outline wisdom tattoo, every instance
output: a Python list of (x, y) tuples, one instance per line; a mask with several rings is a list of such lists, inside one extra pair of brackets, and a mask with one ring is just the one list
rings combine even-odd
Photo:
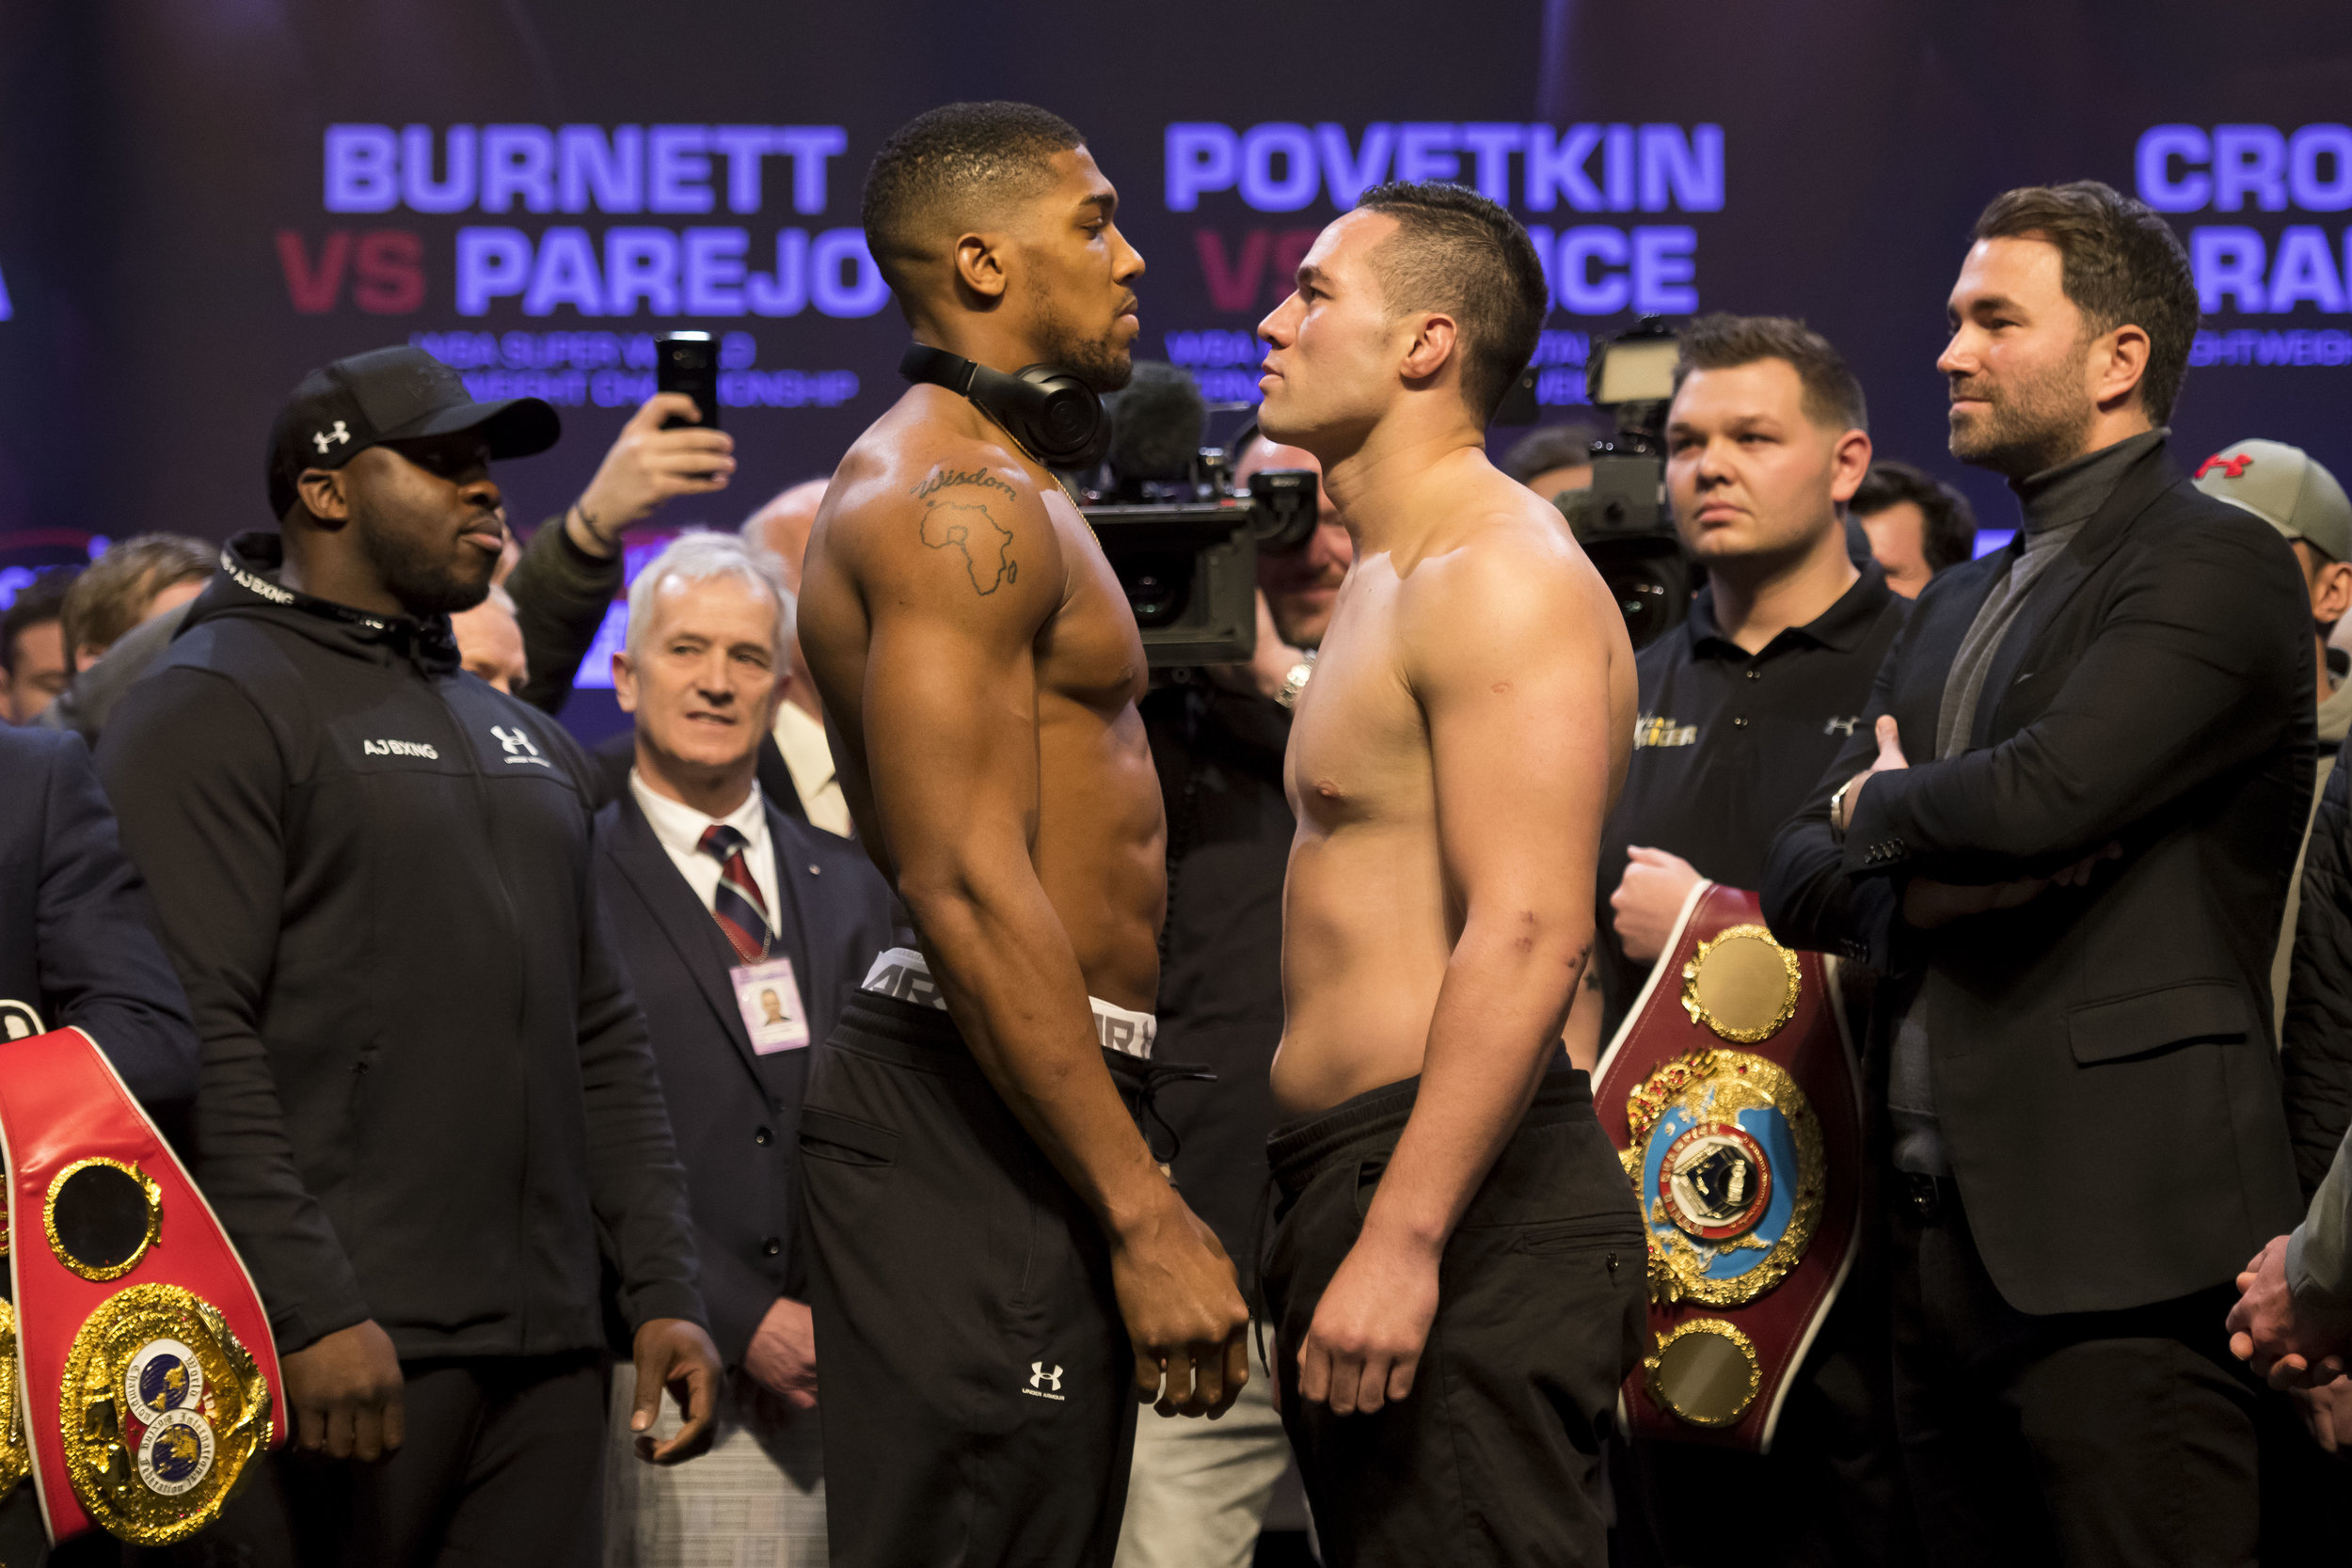
[(969, 486), (999, 491), (1009, 499), (1017, 499), (1017, 494), (1011, 485), (982, 468), (961, 470), (942, 467), (914, 487), (911, 492), (915, 499), (925, 499), (942, 490), (954, 486)]

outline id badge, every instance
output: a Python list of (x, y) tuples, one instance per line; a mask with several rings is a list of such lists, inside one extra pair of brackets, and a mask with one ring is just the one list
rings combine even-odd
[(735, 967), (729, 972), (741, 1018), (746, 1025), (755, 1054), (762, 1055), (808, 1047), (812, 1039), (790, 958), (778, 957), (760, 963)]

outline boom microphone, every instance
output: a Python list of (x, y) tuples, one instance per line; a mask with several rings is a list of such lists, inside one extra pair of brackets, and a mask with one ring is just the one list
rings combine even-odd
[(1122, 502), (1192, 500), (1197, 461), (1209, 410), (1191, 373), (1165, 361), (1136, 361), (1129, 385), (1111, 399), (1113, 428), (1107, 458), (1114, 481), (1113, 497)]

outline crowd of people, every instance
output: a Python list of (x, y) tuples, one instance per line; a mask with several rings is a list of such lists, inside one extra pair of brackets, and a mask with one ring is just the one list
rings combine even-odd
[[(727, 490), (735, 444), (670, 393), (635, 411), (577, 499), (523, 536), (493, 467), (556, 444), (557, 414), (532, 398), (484, 404), (421, 349), (363, 352), (311, 372), (269, 427), (269, 528), (217, 544), (151, 532), (31, 583), (0, 618), (0, 991), (90, 1036), (193, 1171), (269, 1313), (291, 1439), (175, 1557), (195, 1563), (1004, 1563), (1236, 1568), (1286, 1550), (1333, 1563), (2237, 1563), (2322, 1560), (2352, 1438), (2352, 774), (2332, 768), (2352, 697), (2331, 634), (2352, 606), (2352, 499), (2312, 453), (2252, 436), (2208, 457), (2169, 449), (2197, 302), (2180, 243), (2144, 206), (2093, 182), (2008, 192), (1985, 209), (1950, 293), (1951, 455), (2010, 482), (2016, 538), (1979, 558), (1969, 502), (1928, 469), (1874, 451), (1865, 391), (1833, 343), (1792, 319), (1705, 315), (1685, 326), (1664, 432), (1665, 499), (1698, 586), (1686, 616), (1637, 653), (1550, 498), (1588, 483), (1594, 429), (1541, 428), (1489, 465), (1484, 430), (1542, 323), (1541, 268), (1508, 214), (1453, 185), (1378, 185), (1324, 233), (1267, 321), (1264, 401), (1233, 471), (1310, 470), (1321, 512), (1301, 547), (1259, 557), (1259, 641), (1248, 663), (1147, 674), (1131, 610), (1046, 450), (1041, 363), (1099, 393), (1124, 382), (1142, 262), (1116, 229), (1117, 194), (1073, 129), (1025, 104), (971, 104), (922, 116), (885, 146), (866, 184), (865, 229), (930, 368), (840, 463), (719, 531), (680, 532), (625, 583), (624, 539), (675, 501)], [(1769, 1453), (1629, 1433), (1619, 1389), (1648, 1351), (1644, 1226), (1590, 1086), (1709, 885), (1746, 891), (1786, 945), (1832, 957), (1861, 1072), (1860, 1228), (1842, 1290), (1793, 1370)], [(590, 750), (558, 723), (581, 659), (625, 597), (612, 684), (628, 730)], [(40, 1553), (35, 1497), (0, 1497), (0, 1550)], [(86, 1535), (54, 1558), (112, 1561), (117, 1544)]]

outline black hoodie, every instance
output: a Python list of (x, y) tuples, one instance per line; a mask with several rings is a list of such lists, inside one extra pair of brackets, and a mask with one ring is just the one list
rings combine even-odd
[(618, 1307), (631, 1328), (657, 1316), (702, 1321), (683, 1178), (642, 1019), (609, 948), (590, 871), (591, 774), (574, 741), (548, 716), (462, 673), (446, 619), (381, 618), (289, 591), (277, 582), (279, 537), (253, 532), (235, 540), (167, 654), (116, 707), (97, 756), (129, 850), (146, 875), (205, 1051), (197, 1113), (198, 1179), (255, 1276), (282, 1352), (372, 1317), (405, 1358), (550, 1354), (600, 1347), (599, 1245), (620, 1280)]

